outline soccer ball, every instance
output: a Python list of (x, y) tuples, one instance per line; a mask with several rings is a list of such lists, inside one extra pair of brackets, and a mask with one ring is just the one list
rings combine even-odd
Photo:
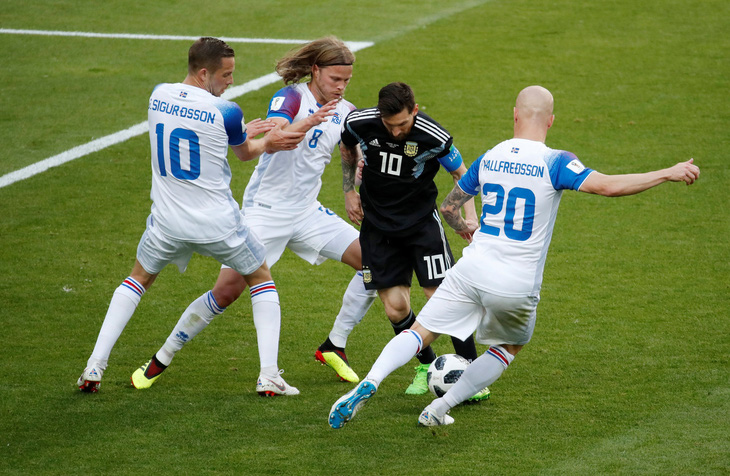
[(441, 397), (455, 384), (469, 364), (468, 360), (456, 354), (445, 354), (438, 357), (431, 364), (427, 372), (427, 381), (428, 387), (432, 393), (438, 397)]

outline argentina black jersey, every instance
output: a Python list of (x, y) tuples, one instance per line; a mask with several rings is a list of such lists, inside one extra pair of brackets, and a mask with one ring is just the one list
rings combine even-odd
[(365, 219), (383, 231), (398, 231), (405, 230), (431, 215), (436, 205), (438, 190), (433, 180), (440, 166), (439, 159), (449, 154), (454, 139), (446, 130), (426, 114), (418, 111), (411, 129), (405, 138), (398, 140), (391, 136), (382, 121), (377, 107), (352, 111), (348, 116), (343, 126), (342, 141), (348, 148), (359, 144), (363, 152), (365, 164), (360, 192)]

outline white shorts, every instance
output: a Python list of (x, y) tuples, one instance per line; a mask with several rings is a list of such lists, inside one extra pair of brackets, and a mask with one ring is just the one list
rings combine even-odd
[(254, 231), (266, 248), (266, 262), (270, 268), (277, 262), (287, 247), (300, 257), (311, 264), (321, 264), (327, 259), (341, 261), (344, 253), (351, 243), (359, 238), (359, 231), (317, 201), (311, 208), (296, 214), (283, 213), (260, 206), (245, 207), (242, 211), (249, 227)]
[(451, 335), (464, 340), (476, 330), (476, 342), (487, 345), (498, 345), (503, 344), (524, 345), (529, 342), (533, 333), (536, 319), (536, 308), (539, 300), (537, 296), (509, 297), (499, 296), (477, 288), (461, 279), (452, 269), (447, 272), (444, 280), (417, 316), (417, 321), (428, 330), (434, 333)]
[(137, 251), (137, 259), (145, 270), (151, 274), (157, 274), (168, 264), (173, 263), (177, 265), (181, 273), (185, 271), (193, 252), (203, 255), (212, 257), (244, 276), (251, 274), (263, 264), (265, 257), (265, 247), (244, 222), (236, 232), (222, 241), (209, 243), (194, 243), (176, 240), (164, 235), (155, 225), (150, 215), (147, 221), (147, 227), (140, 240)]

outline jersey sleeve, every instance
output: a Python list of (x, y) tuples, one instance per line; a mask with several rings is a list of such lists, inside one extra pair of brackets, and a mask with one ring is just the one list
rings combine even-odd
[(571, 190), (578, 190), (584, 181), (593, 170), (584, 166), (575, 154), (567, 151), (555, 150), (548, 156), (547, 163), (550, 173), (551, 182), (556, 190), (570, 189)]
[(341, 141), (345, 146), (350, 147), (354, 147), (357, 145), (358, 141), (356, 134), (352, 128), (349, 120), (353, 111), (350, 112), (343, 122), (341, 132)]
[(479, 179), (479, 170), (483, 159), (486, 153), (481, 156), (470, 166), (465, 174), (460, 179), (457, 184), (465, 193), (475, 196), (479, 193), (480, 188)]
[(452, 172), (458, 169), (463, 163), (462, 155), (458, 149), (452, 144), (445, 155), (437, 158), (440, 163), (447, 171)]
[(286, 119), (291, 124), (299, 111), (301, 104), (301, 96), (299, 92), (292, 87), (286, 86), (275, 93), (270, 102), (267, 114), (267, 118), (271, 118), (278, 117)]
[(217, 107), (222, 114), (224, 122), (224, 126), (228, 139), (229, 145), (234, 146), (240, 145), (244, 143), (246, 139), (246, 126), (244, 122), (244, 118), (243, 113), (239, 105), (233, 102), (225, 101), (217, 105)]

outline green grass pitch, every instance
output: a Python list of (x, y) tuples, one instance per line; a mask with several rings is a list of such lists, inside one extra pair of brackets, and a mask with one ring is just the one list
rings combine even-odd
[[(703, 172), (696, 185), (666, 184), (638, 196), (612, 199), (566, 192), (548, 256), (535, 336), (493, 388), (490, 401), (453, 409), (454, 426), (430, 430), (416, 426), (417, 414), (432, 398), (403, 395), (413, 369), (398, 369), (352, 423), (335, 432), (326, 425), (329, 408), (349, 387), (313, 360), (313, 351), (328, 333), (352, 271), (332, 261), (313, 268), (288, 251), (272, 270), (280, 293), (283, 319), (279, 365), (303, 394), (294, 398), (262, 399), (254, 391), (259, 366), (249, 300), (245, 296), (183, 350), (152, 390), (131, 389), (128, 376), (157, 350), (189, 302), (212, 287), (219, 267), (212, 259), (195, 257), (184, 275), (170, 266), (147, 293), (112, 353), (100, 394), (82, 395), (73, 386), (91, 351), (112, 292), (129, 273), (149, 209), (149, 140), (144, 134), (0, 189), (0, 474), (24, 474), (449, 474), (728, 474), (730, 463), (730, 214), (728, 210), (730, 103), (730, 4), (724, 0), (496, 0), (331, 2), (322, 0), (174, 2), (3, 0), (0, 28), (170, 35), (312, 39), (327, 34), (375, 44), (359, 52), (347, 98), (362, 108), (376, 103), (378, 88), (396, 79), (412, 84), (421, 108), (448, 128), (468, 163), (511, 134), (511, 109), (518, 90), (539, 83), (554, 93), (556, 120), (547, 145), (575, 152), (586, 165), (606, 173), (631, 173), (666, 167), (693, 156)], [(189, 42), (0, 34), (3, 67), (0, 71), (0, 176), (146, 120), (145, 104), (154, 84), (184, 79)], [(362, 377), (393, 333), (377, 303), (349, 339), (348, 356)], [(232, 44), (237, 52), (236, 85), (266, 74), (291, 44)], [(338, 154), (324, 175), (321, 202), (344, 217)], [(261, 116), (278, 83), (237, 98), (248, 119)], [(232, 159), (234, 197), (240, 198), (254, 165)], [(438, 176), (442, 198), (452, 185), (449, 174)], [(419, 311), (425, 300), (417, 286), (413, 291), (414, 308)], [(448, 338), (434, 344), (440, 354), (452, 351)], [(449, 233), (457, 257), (464, 243)]]

